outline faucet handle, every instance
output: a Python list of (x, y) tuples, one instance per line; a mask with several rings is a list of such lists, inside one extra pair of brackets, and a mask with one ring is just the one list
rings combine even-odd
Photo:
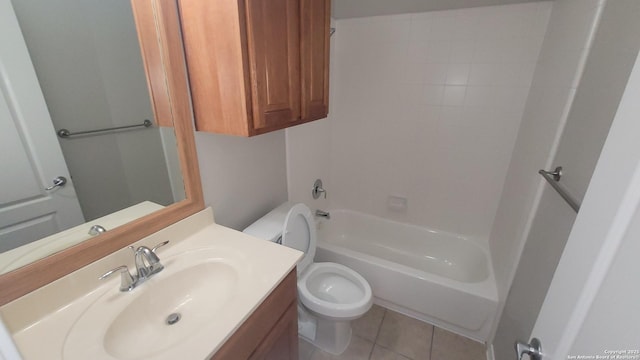
[(153, 247), (151, 251), (154, 253), (155, 253), (157, 249), (166, 245), (170, 242), (168, 240), (163, 242), (162, 242), (158, 244), (154, 247)]
[(325, 199), (327, 198), (327, 191), (323, 188), (323, 184), (321, 179), (317, 179), (314, 183), (312, 190), (312, 195), (313, 199), (318, 199), (320, 196), (320, 194), (323, 194)]
[(135, 252), (135, 260), (136, 266), (138, 273), (138, 277), (145, 278), (161, 271), (165, 268), (164, 267), (156, 253), (157, 249), (168, 244), (170, 241), (165, 241), (158, 244), (151, 249), (145, 246), (140, 246)]
[(99, 280), (102, 280), (114, 274), (119, 272), (121, 275), (121, 280), (120, 291), (127, 292), (133, 289), (135, 281), (133, 277), (130, 273), (128, 268), (125, 264), (115, 268), (108, 271), (99, 277)]

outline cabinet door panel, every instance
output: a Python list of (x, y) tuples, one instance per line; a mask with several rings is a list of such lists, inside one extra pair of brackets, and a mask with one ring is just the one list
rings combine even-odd
[(245, 46), (245, 24), (243, 15), (245, 10), (242, 3), (235, 1), (179, 0), (182, 32), (186, 56), (196, 129), (200, 131), (248, 136), (250, 128), (247, 119), (251, 114), (249, 70)]
[(301, 37), (301, 59), (302, 87), (302, 116), (304, 120), (313, 120), (326, 117), (328, 113), (329, 85), (329, 59), (330, 37), (329, 31), (330, 23), (330, 0), (301, 0), (301, 7), (302, 28)]
[(248, 360), (298, 360), (298, 334), (297, 311), (297, 303), (292, 303), (280, 320), (276, 324)]
[(249, 57), (252, 81), (253, 122), (254, 128), (257, 132), (264, 132), (273, 127), (280, 127), (284, 124), (300, 119), (300, 13), (299, 0), (247, 0), (246, 4), (247, 12), (247, 28)]

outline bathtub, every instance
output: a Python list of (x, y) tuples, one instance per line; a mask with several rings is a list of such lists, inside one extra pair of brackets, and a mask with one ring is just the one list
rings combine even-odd
[(488, 252), (477, 241), (453, 234), (397, 222), (349, 210), (330, 210), (331, 218), (318, 220), (318, 241), (315, 261), (326, 261), (340, 263), (353, 269), (367, 279), (373, 290), (375, 303), (479, 341), (487, 342), (497, 309), (497, 290)]

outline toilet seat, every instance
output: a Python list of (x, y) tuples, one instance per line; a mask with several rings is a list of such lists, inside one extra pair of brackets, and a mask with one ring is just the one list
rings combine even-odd
[(325, 263), (312, 263), (299, 279), (297, 284), (300, 301), (308, 309), (325, 317), (343, 321), (358, 318), (368, 311), (372, 304), (372, 290), (367, 281), (359, 274), (353, 270), (340, 264), (325, 262)]
[(290, 208), (285, 218), (282, 236), (282, 245), (299, 250), (305, 253), (304, 257), (298, 262), (298, 292), (301, 303), (311, 311), (325, 317), (343, 321), (354, 319), (360, 317), (372, 306), (372, 291), (369, 284), (360, 274), (345, 266), (335, 263), (313, 263), (316, 249), (317, 234), (313, 218), (310, 210), (305, 204), (296, 204)]
[(305, 204), (296, 204), (291, 207), (285, 218), (282, 236), (281, 244), (288, 247), (301, 251), (306, 255), (297, 263), (298, 276), (312, 263), (315, 256), (317, 236), (315, 224), (310, 210)]

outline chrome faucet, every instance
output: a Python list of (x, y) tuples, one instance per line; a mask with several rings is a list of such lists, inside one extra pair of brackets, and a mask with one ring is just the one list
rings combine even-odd
[(317, 209), (315, 213), (315, 216), (319, 217), (323, 217), (327, 219), (330, 219), (330, 213), (319, 209)]
[(99, 225), (93, 225), (90, 229), (88, 233), (88, 234), (93, 236), (101, 234), (107, 231), (103, 226)]
[(159, 258), (156, 254), (157, 249), (169, 243), (168, 240), (157, 245), (151, 249), (145, 246), (141, 246), (136, 249), (132, 246), (128, 247), (134, 251), (134, 260), (137, 272), (135, 276), (131, 275), (130, 271), (126, 265), (123, 265), (108, 271), (99, 277), (100, 280), (104, 279), (116, 273), (121, 273), (121, 280), (120, 291), (126, 292), (130, 291), (164, 269), (164, 267), (161, 263)]
[(152, 250), (145, 246), (139, 246), (135, 252), (135, 263), (138, 279), (144, 279), (148, 278), (157, 273), (161, 271), (164, 267), (160, 262), (160, 260), (154, 251), (157, 247)]

